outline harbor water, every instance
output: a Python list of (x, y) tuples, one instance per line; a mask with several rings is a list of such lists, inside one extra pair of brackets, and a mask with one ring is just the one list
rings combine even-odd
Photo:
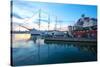
[(79, 62), (92, 61), (96, 61), (97, 59), (97, 47), (96, 43), (86, 43), (76, 42), (78, 43), (74, 42), (62, 42), (54, 41), (56, 42), (52, 41), (46, 41), (43, 39), (37, 36), (32, 36), (32, 38), (30, 34), (12, 34), (12, 44), (11, 48), (12, 56), (11, 54), (12, 65), (15, 66), (30, 65), (45, 64), (63, 63)]

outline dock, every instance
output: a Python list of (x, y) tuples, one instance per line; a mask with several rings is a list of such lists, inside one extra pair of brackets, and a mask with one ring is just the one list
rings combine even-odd
[(97, 40), (96, 39), (92, 39), (82, 38), (53, 38), (49, 37), (51, 38), (46, 38), (43, 40), (48, 41), (58, 41), (61, 42), (59, 41), (64, 42), (97, 42)]

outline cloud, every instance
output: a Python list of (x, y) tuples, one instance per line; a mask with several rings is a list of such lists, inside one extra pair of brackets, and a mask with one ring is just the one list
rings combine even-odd
[(12, 13), (18, 14), (20, 17), (25, 18), (31, 17), (32, 15), (36, 14), (38, 10), (36, 6), (35, 8), (35, 5), (29, 1), (13, 1), (13, 6)]
[(20, 19), (14, 16), (12, 18), (12, 22), (19, 23), (23, 23), (25, 21), (22, 19)]
[[(29, 2), (25, 1), (26, 2), (22, 1), (18, 2), (20, 1), (14, 1), (13, 3), (12, 18), (13, 22), (16, 23), (21, 23), (21, 24), (26, 26), (27, 27), (32, 28), (39, 29), (38, 23), (39, 21), (39, 13), (38, 13), (41, 6), (40, 5), (40, 4), (28, 1)], [(48, 30), (48, 18), (49, 14), (47, 13), (45, 13), (49, 11), (45, 6), (43, 6), (45, 4), (42, 4), (41, 19), (42, 19), (41, 22), (41, 26), (40, 24), (41, 28), (40, 26), (41, 30)], [(52, 16), (51, 14), (50, 19), (50, 25), (49, 30), (53, 30), (55, 26), (55, 19), (54, 15)], [(66, 25), (66, 24), (63, 25), (62, 23), (62, 27)], [(58, 24), (58, 29), (60, 27)], [(45, 11), (43, 10), (46, 10), (46, 12)]]
[(15, 13), (12, 13), (12, 16), (17, 17), (15, 18), (23, 19), (21, 16)]

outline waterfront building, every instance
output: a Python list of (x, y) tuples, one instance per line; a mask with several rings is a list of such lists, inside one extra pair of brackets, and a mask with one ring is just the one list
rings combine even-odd
[(80, 37), (91, 38), (95, 38), (96, 40), (97, 36), (97, 19), (95, 18), (86, 17), (84, 14), (81, 16), (82, 17), (78, 19), (78, 20), (73, 27), (73, 36), (75, 37), (82, 38)]
[(85, 27), (89, 27), (97, 25), (97, 19), (95, 18), (85, 17), (84, 13), (81, 17), (81, 19), (80, 17), (76, 23), (75, 23), (74, 27), (76, 27), (76, 29)]

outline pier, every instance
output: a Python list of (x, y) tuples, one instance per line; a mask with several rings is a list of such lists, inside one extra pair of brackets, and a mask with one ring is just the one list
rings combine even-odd
[(92, 39), (82, 38), (45, 38), (45, 41), (57, 41), (61, 42), (59, 41), (66, 42), (97, 42), (97, 40), (96, 39)]

